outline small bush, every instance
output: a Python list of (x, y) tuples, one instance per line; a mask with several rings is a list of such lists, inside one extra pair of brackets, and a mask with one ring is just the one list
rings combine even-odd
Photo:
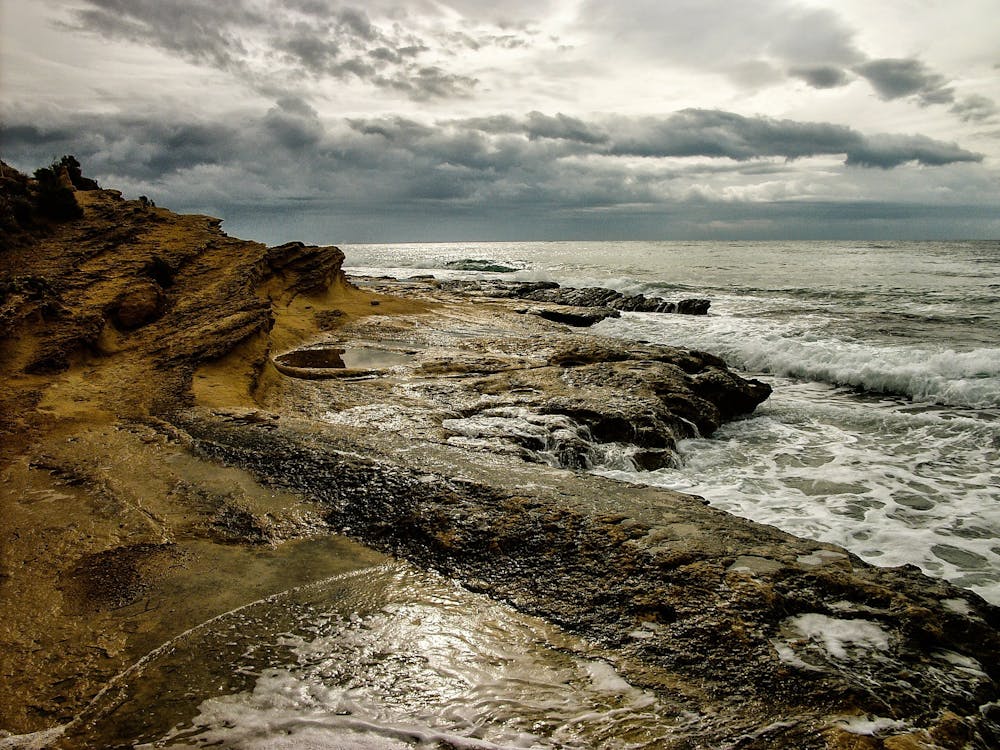
[(38, 207), (41, 213), (48, 218), (58, 221), (71, 220), (82, 216), (83, 212), (76, 200), (73, 189), (64, 185), (60, 179), (60, 174), (66, 167), (58, 160), (49, 167), (44, 167), (35, 171), (34, 175), (38, 188)]

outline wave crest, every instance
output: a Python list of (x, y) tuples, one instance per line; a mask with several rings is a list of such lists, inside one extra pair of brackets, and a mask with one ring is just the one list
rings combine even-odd
[(602, 322), (600, 330), (614, 334), (703, 350), (723, 357), (729, 364), (746, 370), (857, 388), (872, 392), (906, 397), (915, 401), (951, 406), (978, 408), (1000, 407), (1000, 348), (984, 348), (962, 351), (914, 346), (896, 346), (850, 341), (834, 338), (812, 326), (807, 316), (799, 317), (796, 323), (776, 328), (767, 321), (719, 317), (696, 321), (681, 321), (672, 316), (665, 320), (650, 316), (632, 315), (619, 320)]
[(754, 342), (747, 342), (739, 353), (740, 364), (748, 369), (860, 388), (867, 391), (905, 396), (916, 401), (967, 407), (1000, 407), (1000, 350), (983, 348), (965, 352), (946, 350), (936, 352), (914, 347), (898, 348), (868, 346), (835, 341), (801, 341), (782, 339), (754, 346)]

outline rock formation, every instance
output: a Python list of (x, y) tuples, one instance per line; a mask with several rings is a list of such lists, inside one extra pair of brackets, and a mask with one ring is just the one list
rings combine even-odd
[[(674, 748), (991, 748), (1000, 741), (1000, 612), (975, 595), (907, 568), (876, 569), (832, 545), (809, 542), (707, 507), (699, 498), (618, 482), (585, 471), (619, 462), (648, 470), (671, 462), (677, 439), (710, 432), (756, 407), (770, 393), (767, 385), (742, 378), (709, 353), (601, 339), (524, 312), (525, 302), (600, 309), (705, 312), (703, 301), (670, 303), (597, 290), (561, 290), (549, 285), (439, 284), (430, 280), (344, 280), (339, 249), (291, 243), (272, 248), (228, 237), (211, 216), (181, 216), (109, 190), (86, 189), (66, 164), (82, 216), (54, 219), (43, 212), (38, 184), (4, 166), (0, 178), (0, 366), (5, 386), (0, 395), (0, 601), (0, 729), (19, 733), (66, 725), (53, 747), (107, 746), (163, 736), (162, 716), (119, 716), (113, 691), (92, 704), (102, 687), (129, 679), (123, 669), (179, 633), (234, 608), (301, 584), (395, 555), (604, 645), (622, 675), (677, 707)], [(322, 357), (287, 357), (317, 344), (340, 353), (379, 348), (396, 356), (351, 377), (312, 380), (274, 362), (329, 363)], [(870, 719), (880, 730), (869, 735), (851, 728)]]
[(683, 299), (677, 302), (670, 302), (658, 297), (647, 298), (643, 294), (627, 295), (612, 289), (600, 287), (574, 288), (565, 288), (554, 282), (530, 282), (492, 281), (453, 281), (445, 283), (446, 288), (477, 292), (499, 298), (513, 298), (579, 308), (600, 308), (616, 311), (662, 313), (675, 313), (695, 315), (706, 315), (710, 305), (710, 300), (698, 298)]

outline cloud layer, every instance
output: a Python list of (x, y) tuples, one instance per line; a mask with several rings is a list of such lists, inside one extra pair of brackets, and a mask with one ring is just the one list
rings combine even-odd
[[(884, 24), (914, 10), (891, 0), (875, 9), (853, 0), (828, 8), (798, 0), (625, 0), (614, 6), (595, 0), (407, 0), (227, 0), (38, 0), (28, 6), (0, 0), (14, 22), (43, 23), (44, 44), (21, 43), (29, 36), (0, 28), (0, 71), (6, 92), (2, 136), (4, 159), (29, 170), (65, 153), (75, 153), (98, 179), (173, 206), (233, 214), (255, 210), (332, 212), (372, 223), (403, 214), (469, 227), (501, 212), (530, 212), (546, 221), (595, 226), (677, 226), (680, 207), (710, 227), (762, 227), (747, 211), (831, 220), (837, 206), (908, 206), (930, 217), (943, 205), (955, 213), (1000, 200), (996, 171), (1000, 117), (986, 59), (942, 55), (939, 47)], [(986, 5), (986, 0), (958, 0), (950, 18)], [(976, 14), (969, 12), (964, 37), (971, 40)]]
[[(455, 49), (478, 50), (487, 47), (509, 48), (527, 44), (523, 31), (476, 26), (461, 30), (436, 27), (425, 17), (395, 8), (380, 8), (378, 3), (351, 5), (323, 0), (235, 0), (231, 2), (206, 3), (201, 0), (85, 0), (66, 25), (70, 29), (93, 33), (110, 40), (121, 40), (147, 45), (191, 62), (226, 71), (260, 92), (274, 96), (284, 91), (310, 88), (308, 83), (323, 80), (357, 80), (419, 101), (469, 96), (478, 83), (475, 77), (463, 73), (454, 56)], [(436, 5), (416, 3), (412, 7), (427, 11)]]
[(199, 201), (225, 205), (277, 205), (317, 197), (360, 211), (376, 203), (397, 206), (434, 205), (445, 211), (544, 205), (554, 209), (595, 210), (621, 205), (657, 210), (671, 202), (691, 199), (751, 203), (763, 200), (803, 198), (803, 191), (771, 177), (789, 172), (795, 160), (823, 158), (830, 169), (877, 167), (887, 171), (911, 163), (927, 167), (979, 162), (982, 157), (956, 145), (919, 136), (866, 135), (842, 125), (747, 117), (716, 110), (685, 110), (662, 118), (608, 116), (592, 120), (534, 112), (518, 117), (507, 115), (426, 122), (401, 117), (347, 118), (326, 122), (304, 101), (286, 97), (262, 115), (233, 124), (158, 117), (91, 116), (46, 122), (40, 117), (8, 118), (2, 133), (5, 150), (22, 162), (42, 163), (60, 153), (75, 153), (94, 175), (105, 180), (136, 186), (156, 198), (159, 191), (187, 182)]

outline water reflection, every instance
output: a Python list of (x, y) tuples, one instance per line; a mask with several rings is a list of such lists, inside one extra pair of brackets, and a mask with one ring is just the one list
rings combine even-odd
[(552, 626), (464, 590), (439, 577), (395, 562), (290, 591), (224, 615), (182, 636), (141, 664), (71, 729), (62, 747), (110, 747), (119, 744), (176, 748), (225, 747), (237, 748), (314, 747), (359, 748), (640, 748), (661, 746), (680, 712), (660, 698), (630, 685), (595, 647)]

